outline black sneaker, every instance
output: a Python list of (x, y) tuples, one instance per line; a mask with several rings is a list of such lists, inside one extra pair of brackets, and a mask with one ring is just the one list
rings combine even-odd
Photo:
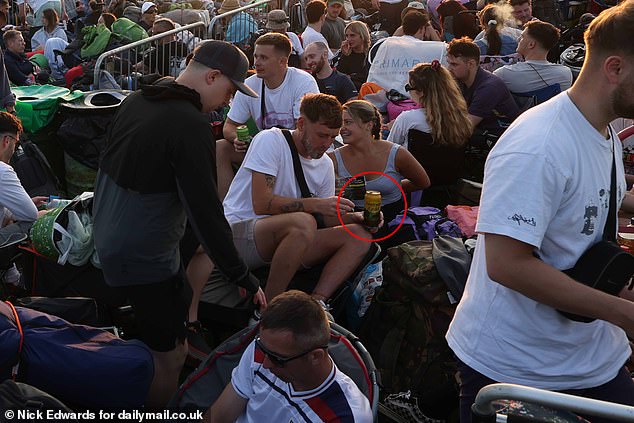
[(197, 365), (211, 354), (212, 350), (207, 343), (204, 335), (205, 331), (199, 320), (192, 322), (188, 322), (186, 328), (186, 335), (188, 343), (188, 356), (187, 358), (189, 363)]

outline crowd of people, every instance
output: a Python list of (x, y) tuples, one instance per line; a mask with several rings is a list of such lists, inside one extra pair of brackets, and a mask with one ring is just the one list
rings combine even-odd
[[(141, 339), (152, 349), (156, 371), (146, 405), (163, 408), (175, 390), (188, 352), (208, 353), (197, 316), (201, 293), (214, 268), (254, 300), (261, 333), (246, 350), (227, 387), (210, 412), (213, 421), (324, 420), (333, 413), (342, 420), (372, 421), (368, 401), (327, 355), (329, 301), (346, 280), (380, 256), (381, 248), (372, 239), (386, 235), (384, 224), (404, 210), (403, 193), (424, 190), (436, 184), (410, 150), (411, 130), (429, 134), (435, 144), (460, 149), (494, 140), (486, 164), (477, 230), (479, 234), (467, 286), (446, 338), (459, 360), (461, 422), (471, 422), (470, 407), (479, 389), (492, 382), (511, 382), (634, 406), (634, 384), (624, 365), (632, 353), (627, 336), (634, 336), (632, 294), (625, 291), (620, 299), (579, 284), (561, 271), (572, 267), (588, 248), (602, 239), (611, 195), (616, 189), (619, 205), (627, 190), (621, 158), (622, 148), (610, 123), (618, 118), (634, 119), (634, 49), (625, 40), (634, 39), (634, 0), (627, 0), (596, 17), (585, 34), (586, 56), (583, 70), (574, 83), (570, 68), (547, 60), (550, 52), (559, 47), (560, 28), (532, 15), (531, 0), (481, 5), (478, 30), (469, 34), (429, 4), (372, 0), (368, 6), (380, 11), (388, 38), (373, 47), (369, 28), (361, 21), (348, 22), (343, 0), (311, 0), (305, 5), (307, 26), (300, 35), (289, 32), (288, 15), (281, 8), (267, 12), (266, 33), (251, 41), (259, 26), (246, 11), (226, 18), (225, 41), (201, 41), (193, 51), (184, 39), (164, 36), (159, 60), (140, 57), (134, 69), (164, 77), (124, 99), (111, 125), (95, 185), (94, 240), (107, 285), (123, 291), (132, 303)], [(4, 31), (4, 72), (0, 82), (0, 101), (9, 113), (0, 112), (0, 204), (5, 209), (0, 235), (27, 230), (44, 198), (29, 198), (8, 164), (23, 128), (11, 113), (16, 105), (9, 85), (47, 84), (52, 76), (25, 57), (26, 44), (34, 51), (67, 44), (76, 34), (58, 27), (59, 17), (67, 16), (62, 1), (52, 0), (41, 4), (24, 3), (33, 10), (32, 25)], [(366, 189), (381, 192), (382, 216), (378, 226), (366, 226), (360, 200), (337, 197), (336, 182), (366, 171), (365, 179)], [(125, 14), (127, 1), (105, 5), (91, 1), (86, 16), (75, 21), (76, 28), (94, 25), (110, 27)], [(157, 15), (158, 4), (142, 2), (137, 25), (154, 35), (177, 28), (178, 23)], [(317, 282), (308, 294), (288, 290), (296, 272), (322, 266)], [(210, 113), (228, 107), (221, 138), (215, 139), (210, 126)], [(484, 57), (511, 55), (519, 59), (485, 71)], [(557, 310), (596, 318), (592, 324), (573, 322)], [(220, 14), (241, 7), (237, 0), (225, 0), (219, 7)], [(250, 272), (268, 266), (267, 280), (261, 281)], [(174, 67), (173, 56), (189, 59)], [(519, 98), (533, 98), (529, 109)], [(389, 104), (376, 98), (399, 98)]]

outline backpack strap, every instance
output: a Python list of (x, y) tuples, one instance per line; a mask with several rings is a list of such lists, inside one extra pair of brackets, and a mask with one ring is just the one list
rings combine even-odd
[[(395, 374), (401, 347), (405, 337), (407, 323), (412, 313), (411, 308), (408, 307), (401, 317), (396, 325), (387, 333), (381, 346), (379, 352), (378, 362), (380, 367), (384, 370), (381, 374), (383, 386), (391, 387), (393, 382), (392, 379)], [(395, 306), (402, 306), (402, 303), (398, 301), (380, 301), (382, 308), (391, 309)]]
[[(315, 196), (310, 192), (304, 174), (297, 149), (293, 140), (291, 132), (287, 129), (281, 129), (282, 132), (290, 148), (295, 176), (300, 188), (302, 198), (311, 198)], [(324, 228), (326, 227), (322, 215), (318, 213), (314, 213), (313, 216), (316, 220), (318, 229)]]
[(310, 192), (305, 178), (297, 149), (293, 140), (291, 132), (287, 129), (282, 129), (282, 132), (290, 148), (292, 157), (293, 165), (295, 176), (300, 188), (302, 198), (312, 198), (313, 196)]
[(24, 339), (24, 334), (18, 313), (13, 304), (6, 300), (5, 302), (11, 310), (11, 315), (7, 315), (3, 313), (8, 319), (12, 319), (15, 324), (20, 336), (20, 340), (17, 355), (17, 359), (15, 364), (12, 368), (11, 373), (11, 377), (14, 382), (18, 376), (21, 354), (22, 354)]

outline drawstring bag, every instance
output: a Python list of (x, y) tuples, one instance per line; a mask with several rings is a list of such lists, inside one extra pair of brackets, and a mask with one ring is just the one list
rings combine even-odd
[(63, 203), (38, 219), (33, 226), (30, 234), (33, 246), (39, 254), (62, 265), (68, 263), (78, 267), (87, 263), (94, 251), (94, 245), (92, 233), (92, 217), (91, 213), (93, 193), (84, 193), (67, 203)]

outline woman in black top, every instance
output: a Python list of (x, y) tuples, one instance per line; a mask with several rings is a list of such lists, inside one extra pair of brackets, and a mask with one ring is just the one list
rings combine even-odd
[(370, 48), (370, 34), (367, 25), (360, 21), (353, 21), (346, 26), (345, 31), (345, 39), (342, 43), (340, 52), (337, 57), (338, 61), (335, 67), (339, 72), (349, 75), (355, 86), (359, 90), (362, 84), (366, 82), (368, 75), (370, 65), (368, 61), (368, 52)]

